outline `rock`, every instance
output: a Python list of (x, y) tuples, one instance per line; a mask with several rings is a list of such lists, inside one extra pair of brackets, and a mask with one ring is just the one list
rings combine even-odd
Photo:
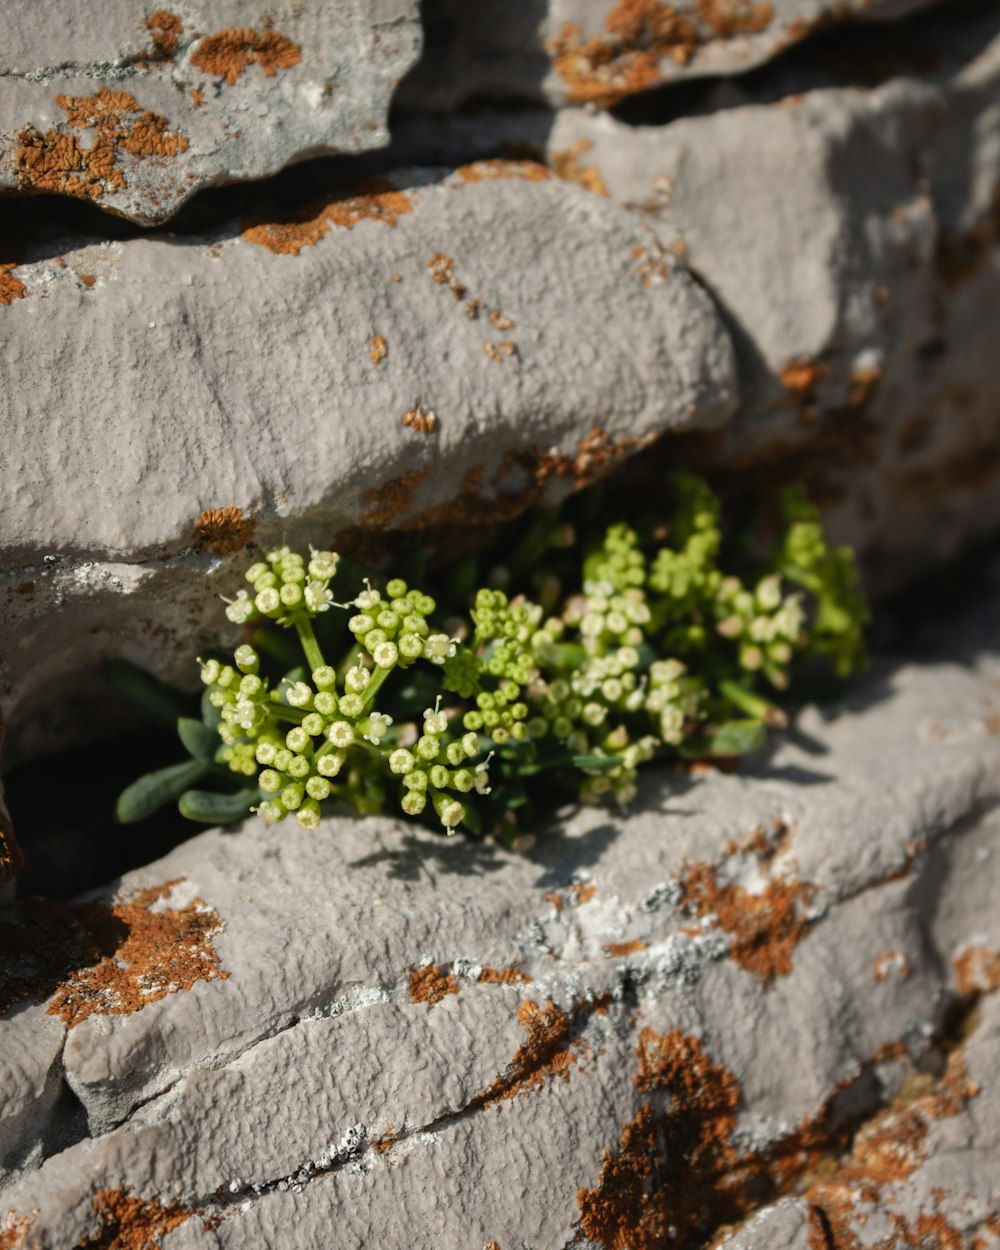
[(47, 0), (28, 9), (7, 11), (0, 74), (0, 190), (53, 193), (85, 200), (144, 224), (163, 222), (198, 189), (221, 182), (267, 176), (295, 159), (323, 152), (354, 153), (386, 145), (389, 100), (397, 83), (418, 56), (422, 39), (415, 0), (378, 0), (377, 4), (351, 2), (307, 11), (292, 5), (272, 22), (255, 7), (235, 0), (197, 0), (176, 13), (122, 0), (105, 0), (77, 12)]
[[(247, 542), (330, 543), (345, 531), (499, 518), (592, 479), (665, 429), (715, 426), (737, 402), (731, 345), (712, 302), (644, 224), (528, 162), (486, 162), (441, 174), (334, 189), (292, 217), (231, 223), (214, 238), (165, 236), (45, 251), (14, 271), (25, 293), (0, 311), (5, 327), (3, 427), (12, 432), (0, 454), (8, 487), (0, 560), (7, 627), (2, 683), (10, 739), (7, 758), (67, 739), (74, 697), (87, 701), (85, 675), (101, 655), (124, 654), (189, 682), (198, 648), (219, 635), (219, 596), (236, 588)], [(15, 709), (30, 694), (35, 707), (27, 725)]]
[[(471, 6), (460, 0), (437, 0), (426, 7), (428, 46), (420, 64), (401, 87), (400, 99), (407, 107), (449, 112), (472, 99), (523, 99), (555, 105), (590, 104), (606, 108), (654, 88), (717, 75), (737, 75), (754, 68), (824, 28), (850, 19), (875, 22), (902, 17), (926, 7), (930, 0), (694, 0), (674, 5), (661, 0), (538, 0), (516, 7), (494, 0)], [(857, 32), (854, 46), (863, 45), (868, 32)]]
[[(915, 1228), (932, 1205), (960, 1229), (982, 1228), (997, 1192), (995, 990), (1000, 984), (1000, 922), (995, 905), (1000, 848), (1000, 662), (992, 621), (981, 617), (945, 659), (916, 665), (882, 661), (841, 707), (806, 711), (772, 753), (736, 775), (693, 780), (650, 773), (635, 812), (584, 811), (539, 840), (532, 858), (382, 820), (328, 820), (316, 835), (250, 821), (235, 835), (209, 831), (93, 898), (58, 913), (59, 941), (40, 946), (20, 983), (20, 1005), (0, 1022), (0, 1066), (18, 1055), (33, 1089), (64, 1079), (88, 1120), (63, 1124), (69, 1109), (22, 1097), (19, 1113), (41, 1136), (75, 1144), (11, 1170), (1, 1204), (7, 1246), (99, 1244), (121, 1228), (164, 1250), (201, 1246), (328, 1247), (331, 1226), (346, 1245), (702, 1246), (728, 1226), (733, 1250), (761, 1245), (816, 1248), (822, 1228), (861, 1219), (870, 1192), (852, 1165), (812, 1180), (821, 1158), (841, 1149), (876, 1169), (902, 1116), (912, 1127), (897, 1180), (876, 1179), (888, 1207)], [(33, 1043), (42, 1028), (66, 1034), (60, 1056)], [(981, 1024), (968, 1012), (984, 994)]]
[(964, 540), (1000, 525), (1000, 429), (995, 401), (997, 374), (990, 313), (1000, 298), (1000, 258), (995, 247), (1000, 160), (995, 139), (997, 94), (1000, 89), (1000, 20), (995, 13), (968, 20), (939, 51), (935, 72), (894, 75), (875, 88), (837, 87), (803, 90), (770, 104), (733, 103), (729, 92), (716, 109), (658, 126), (631, 126), (588, 110), (566, 110), (557, 117), (548, 140), (550, 162), (572, 162), (572, 175), (659, 226), (666, 246), (676, 246), (726, 314), (738, 352), (742, 408), (722, 433), (691, 448), (696, 464), (727, 465), (731, 486), (746, 493), (771, 488), (780, 480), (804, 480), (826, 508), (830, 532), (862, 552), (869, 586), (889, 590), (955, 552)]

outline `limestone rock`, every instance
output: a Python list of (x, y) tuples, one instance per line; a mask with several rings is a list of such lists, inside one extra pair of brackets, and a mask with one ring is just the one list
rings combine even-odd
[(996, 103), (1000, 86), (1000, 20), (995, 13), (972, 20), (939, 50), (934, 73), (895, 75), (874, 88), (822, 87), (761, 105), (720, 90), (719, 107), (660, 126), (631, 126), (587, 110), (565, 110), (547, 139), (552, 164), (571, 164), (571, 175), (657, 224), (667, 245), (677, 247), (723, 309), (737, 345), (742, 408), (720, 437), (691, 450), (705, 463), (728, 463), (734, 488), (753, 491), (783, 478), (804, 481), (827, 507), (831, 533), (865, 553), (869, 585), (898, 585), (933, 561), (951, 555), (968, 536), (1000, 525), (1000, 431), (992, 313), (1000, 299), (1000, 254), (995, 247), (1000, 166)]
[[(931, 0), (688, 0), (674, 5), (661, 0), (538, 0), (515, 6), (492, 0), (470, 5), (460, 0), (437, 0), (426, 7), (428, 46), (419, 66), (401, 88), (401, 100), (411, 107), (448, 111), (471, 99), (524, 99), (557, 105), (588, 104), (609, 108), (636, 94), (663, 86), (711, 76), (742, 74), (804, 40), (815, 31), (845, 21), (880, 21), (902, 17), (926, 7)], [(855, 40), (863, 47), (867, 32), (859, 30)]]
[(292, 218), (234, 223), (216, 237), (157, 237), (45, 252), (13, 271), (25, 293), (6, 307), (1, 424), (10, 434), (0, 451), (7, 491), (0, 562), (6, 623), (2, 686), (14, 757), (22, 730), (51, 743), (53, 726), (36, 710), (30, 728), (18, 722), (20, 699), (76, 670), (59, 703), (81, 689), (80, 676), (101, 654), (125, 654), (188, 680), (192, 658), (222, 622), (218, 596), (236, 588), (246, 542), (331, 543), (344, 529), (500, 517), (593, 478), (667, 428), (712, 427), (728, 416), (736, 402), (732, 348), (712, 302), (642, 222), (525, 162), (486, 162), (447, 173), (335, 189)]
[[(541, 838), (529, 857), (380, 820), (328, 820), (316, 835), (249, 822), (238, 833), (209, 832), (60, 917), (59, 938), (20, 982), (20, 1006), (0, 1022), (0, 1066), (20, 1065), (22, 1094), (12, 1119), (65, 1149), (11, 1171), (1, 1204), (7, 1246), (93, 1244), (124, 1225), (165, 1250), (202, 1246), (328, 1247), (331, 1227), (344, 1244), (574, 1247), (708, 1244), (719, 1229), (749, 1221), (730, 1246), (818, 1246), (814, 1206), (853, 1227), (872, 1202), (852, 1165), (810, 1183), (821, 1157), (841, 1147), (874, 1169), (903, 1116), (912, 1127), (898, 1181), (884, 1184), (886, 1208), (917, 1227), (926, 1210), (965, 1230), (985, 1228), (998, 1199), (996, 995), (959, 1038), (941, 1030), (954, 1013), (1000, 985), (1000, 922), (995, 905), (1000, 848), (1000, 658), (982, 622), (945, 660), (902, 666), (884, 660), (840, 708), (806, 711), (775, 751), (738, 776), (712, 775), (696, 783), (651, 774), (634, 813), (583, 812)], [(42, 1095), (63, 1079), (88, 1117), (87, 1128)], [(66, 1035), (60, 1055), (33, 1041), (46, 1029)]]
[(53, 193), (82, 199), (146, 225), (167, 220), (197, 189), (221, 182), (267, 176), (295, 159), (324, 152), (352, 153), (386, 145), (388, 105), (396, 84), (419, 55), (421, 35), (415, 0), (390, 0), (286, 7), (274, 20), (246, 0), (196, 0), (176, 13), (127, 0), (100, 0), (83, 8), (42, 0), (28, 7), (9, 6), (4, 16), (4, 44), (0, 57), (0, 190)]

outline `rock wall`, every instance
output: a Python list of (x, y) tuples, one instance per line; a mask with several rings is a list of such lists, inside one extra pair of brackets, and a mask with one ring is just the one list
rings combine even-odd
[(0, 938), (20, 957), (0, 981), (1, 1245), (10, 1248), (115, 1245), (181, 1247), (370, 1245), (690, 1248), (720, 1243), (729, 1247), (994, 1246), (1000, 1209), (1000, 1141), (997, 1136), (1000, 927), (996, 905), (1000, 859), (1000, 596), (995, 582), (988, 610), (951, 624), (947, 652), (917, 665), (885, 657), (840, 707), (806, 710), (772, 754), (738, 776), (650, 776), (633, 814), (587, 811), (544, 833), (529, 856), (382, 820), (328, 820), (315, 835), (248, 822), (238, 833), (206, 832), (147, 868), (72, 906), (29, 900), (6, 919)]
[[(6, 485), (0, 557), (4, 636), (0, 675), (9, 762), (70, 740), (91, 721), (98, 659), (125, 653), (172, 680), (189, 680), (192, 656), (218, 629), (218, 604), (249, 541), (335, 541), (397, 526), (403, 544), (429, 524), (497, 518), (586, 482), (658, 439), (656, 455), (709, 469), (743, 492), (803, 479), (826, 508), (833, 537), (857, 546), (870, 588), (892, 588), (1000, 522), (997, 383), (992, 316), (1000, 291), (997, 233), (1000, 23), (993, 5), (963, 3), (901, 18), (919, 5), (571, 3), (505, 8), (427, 5), (427, 54), (414, 4), (296, 8), (269, 23), (236, 2), (154, 14), (108, 0), (83, 24), (48, 10), (12, 19), (0, 94), (0, 176), (12, 194), (2, 201), (0, 463)], [(596, 96), (567, 91), (560, 39), (606, 84)], [(321, 151), (353, 154), (288, 170), (272, 183), (193, 193), (212, 184), (256, 177)], [(391, 144), (382, 155), (389, 95), (397, 89)]]

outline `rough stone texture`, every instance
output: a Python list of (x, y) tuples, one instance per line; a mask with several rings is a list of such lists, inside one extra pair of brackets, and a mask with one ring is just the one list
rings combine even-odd
[[(234, 588), (248, 540), (328, 543), (356, 523), (364, 531), (427, 517), (453, 521), (498, 516), (587, 481), (667, 428), (714, 427), (736, 404), (732, 348), (712, 302), (644, 223), (527, 162), (486, 162), (443, 174), (335, 189), (290, 218), (234, 223), (214, 238), (164, 236), (53, 251), (52, 246), (14, 271), (25, 294), (0, 310), (5, 340), (0, 425), (15, 433), (0, 450), (6, 502), (0, 559), (6, 629), (1, 696), (12, 736), (52, 742), (41, 689), (104, 654), (128, 654), (173, 676), (191, 674), (190, 660), (222, 622), (218, 595)], [(38, 696), (30, 728), (15, 712), (28, 690)]]
[(1000, 254), (995, 246), (1000, 222), (1000, 19), (995, 12), (952, 30), (952, 44), (938, 53), (934, 73), (898, 73), (872, 89), (833, 87), (798, 92), (762, 106), (721, 88), (718, 109), (660, 126), (629, 126), (593, 111), (567, 110), (558, 116), (547, 142), (553, 164), (572, 159), (574, 176), (658, 225), (718, 301), (734, 334), (740, 366), (741, 409), (722, 435), (696, 449), (696, 460), (728, 463), (736, 488), (749, 491), (784, 479), (802, 479), (827, 507), (831, 533), (865, 552), (870, 585), (899, 585), (934, 559), (949, 556), (970, 534), (1000, 525), (1000, 418), (994, 327), (1000, 292)]
[[(927, 6), (932, 0), (686, 0), (672, 5), (661, 0), (534, 0), (513, 6), (501, 0), (483, 0), (473, 5), (461, 0), (436, 0), (425, 7), (429, 47), (419, 66), (401, 88), (400, 100), (410, 107), (449, 111), (472, 99), (525, 99), (559, 106), (588, 103), (608, 108), (631, 96), (660, 86), (716, 75), (737, 75), (759, 65), (818, 31), (846, 20), (884, 20), (903, 17)], [(864, 46), (866, 31), (858, 29), (857, 45)]]
[(244, 0), (199, 0), (170, 11), (129, 0), (104, 0), (81, 7), (43, 0), (4, 13), (4, 46), (0, 54), (0, 190), (54, 193), (83, 199), (144, 224), (165, 221), (198, 189), (221, 182), (265, 176), (298, 158), (323, 152), (356, 153), (388, 143), (387, 116), (392, 90), (420, 53), (421, 35), (416, 0), (358, 0), (330, 5), (315, 2), (286, 6), (273, 15)]
[[(7, 1177), (2, 1246), (328, 1247), (333, 1227), (339, 1244), (534, 1247), (704, 1247), (725, 1225), (736, 1248), (955, 1245), (994, 1245), (1000, 1208), (999, 1073), (1000, 918), (995, 905), (1000, 857), (1000, 668), (994, 612), (948, 630), (952, 658), (907, 665), (882, 662), (842, 707), (806, 711), (772, 753), (738, 776), (712, 775), (696, 782), (651, 775), (633, 815), (585, 811), (542, 839), (530, 858), (377, 820), (328, 820), (317, 835), (247, 823), (238, 834), (205, 833), (98, 898), (61, 912), (60, 940), (21, 968), (20, 1003), (0, 1024), (0, 1070), (18, 1095), (5, 1105), (5, 1141), (63, 1143), (40, 1167), (37, 1151)], [(23, 905), (6, 940), (34, 922)], [(85, 933), (106, 938), (97, 962)]]

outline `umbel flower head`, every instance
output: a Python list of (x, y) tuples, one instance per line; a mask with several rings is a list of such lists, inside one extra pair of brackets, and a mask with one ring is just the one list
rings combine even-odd
[[(579, 576), (537, 568), (538, 602), (504, 570), (473, 594), (466, 621), (453, 597), (442, 627), (434, 598), (400, 578), (354, 581), (345, 603), (335, 603), (332, 582), (344, 573), (338, 553), (310, 548), (308, 558), (283, 545), (246, 570), (246, 586), (226, 607), (226, 616), (248, 632), (229, 660), (214, 654), (202, 663), (203, 723), (187, 721), (181, 738), (197, 758), (176, 773), (222, 776), (241, 789), (226, 795), (185, 792), (181, 809), (209, 821), (254, 806), (268, 823), (294, 818), (306, 830), (318, 828), (324, 806), (337, 803), (369, 815), (395, 805), (406, 815), (436, 821), (445, 831), (486, 829), (507, 835), (551, 794), (571, 795), (581, 802), (632, 801), (640, 766), (661, 757), (729, 757), (756, 748), (766, 728), (783, 725), (786, 715), (771, 699), (790, 687), (799, 661), (822, 656), (844, 675), (862, 663), (865, 613), (849, 551), (828, 548), (817, 513), (799, 490), (785, 494), (785, 531), (770, 563), (750, 563), (739, 544), (729, 558), (718, 500), (701, 480), (675, 473), (668, 482), (671, 506), (653, 532), (618, 523), (590, 535), (553, 517), (541, 549), (558, 550), (561, 571), (575, 543), (580, 549)], [(301, 658), (292, 661), (282, 630), (295, 633)], [(162, 796), (166, 784), (160, 775), (147, 789)]]

